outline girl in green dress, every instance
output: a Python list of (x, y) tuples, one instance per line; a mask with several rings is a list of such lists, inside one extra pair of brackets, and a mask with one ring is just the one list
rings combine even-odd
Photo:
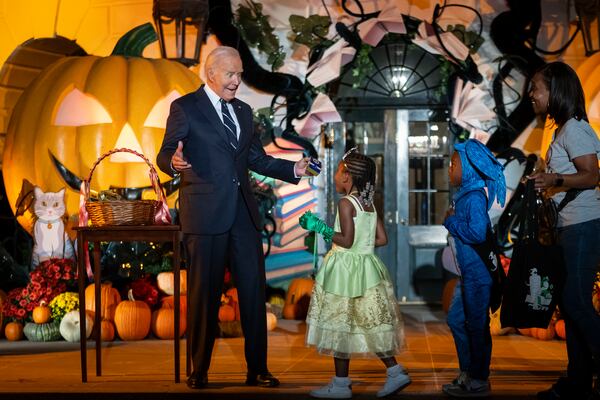
[(403, 345), (403, 327), (397, 301), (386, 267), (374, 253), (374, 247), (387, 244), (387, 236), (384, 226), (373, 205), (375, 174), (375, 164), (372, 159), (353, 150), (345, 154), (338, 167), (335, 177), (336, 192), (345, 195), (339, 200), (334, 229), (328, 226), (310, 211), (301, 217), (300, 224), (306, 229), (322, 234), (327, 241), (333, 242), (332, 248), (327, 254), (321, 267), (315, 277), (315, 284), (307, 317), (307, 344), (315, 347), (320, 353), (334, 356), (335, 377), (325, 386), (309, 392), (312, 397), (323, 398), (348, 398), (352, 397), (351, 382), (348, 376), (350, 358), (372, 355), (379, 357), (387, 368), (387, 380), (376, 396), (381, 397), (393, 394), (406, 386), (412, 381), (395, 359)]

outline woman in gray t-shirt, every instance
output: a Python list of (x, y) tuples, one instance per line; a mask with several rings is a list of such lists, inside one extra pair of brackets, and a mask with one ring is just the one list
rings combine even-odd
[(532, 174), (536, 188), (551, 191), (553, 200), (559, 205), (568, 189), (579, 189), (579, 194), (560, 211), (558, 222), (558, 240), (564, 254), (566, 275), (562, 297), (561, 310), (564, 315), (567, 339), (568, 366), (566, 378), (561, 378), (549, 389), (538, 393), (538, 399), (579, 398), (584, 399), (591, 395), (593, 375), (600, 373), (600, 317), (592, 306), (592, 291), (600, 261), (600, 195), (598, 188), (600, 141), (588, 122), (582, 86), (574, 70), (563, 62), (555, 62), (544, 65), (532, 78), (529, 94), (536, 114), (546, 115), (554, 121), (556, 128), (547, 156), (548, 172)]

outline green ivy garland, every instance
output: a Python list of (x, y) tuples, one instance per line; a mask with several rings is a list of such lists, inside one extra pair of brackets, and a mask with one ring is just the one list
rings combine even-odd
[(290, 15), (289, 20), (291, 31), (289, 38), (290, 40), (299, 44), (305, 45), (312, 49), (317, 45), (325, 45), (328, 40), (324, 37), (327, 35), (331, 22), (329, 18), (325, 16), (313, 15), (307, 18), (297, 15)]
[(236, 23), (241, 35), (249, 46), (257, 48), (261, 52), (268, 56), (267, 62), (271, 65), (273, 72), (282, 66), (286, 55), (277, 37), (274, 33), (274, 28), (270, 25), (268, 16), (262, 14), (262, 5), (256, 3), (252, 0), (246, 0), (246, 5), (239, 4), (236, 15), (237, 18)]

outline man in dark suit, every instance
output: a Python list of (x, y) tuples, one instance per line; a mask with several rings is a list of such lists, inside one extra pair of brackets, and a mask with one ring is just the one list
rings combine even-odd
[(222, 46), (210, 52), (205, 63), (206, 83), (195, 92), (185, 95), (172, 103), (163, 142), (157, 158), (157, 163), (161, 170), (170, 175), (181, 173), (180, 198), (180, 219), (189, 268), (189, 281), (188, 338), (191, 342), (193, 372), (187, 382), (191, 388), (205, 388), (215, 337), (226, 262), (230, 266), (238, 291), (242, 327), (245, 338), (245, 356), (248, 370), (246, 385), (275, 387), (280, 383), (267, 369), (267, 343), (265, 295), (265, 271), (261, 235), (261, 220), (248, 178), (248, 170), (296, 184), (300, 177), (306, 175), (307, 157), (295, 163), (266, 156), (259, 139), (254, 133), (252, 111), (249, 105), (235, 98), (243, 69), (239, 53), (234, 48)]

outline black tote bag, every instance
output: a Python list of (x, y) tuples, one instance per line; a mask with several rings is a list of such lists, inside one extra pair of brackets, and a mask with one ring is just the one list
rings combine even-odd
[(520, 328), (536, 327), (541, 328), (547, 328), (560, 297), (564, 273), (564, 263), (561, 248), (557, 245), (544, 245), (538, 240), (537, 203), (533, 180), (527, 180), (523, 206), (520, 211), (518, 234), (518, 242), (514, 245), (510, 267), (503, 292), (501, 322), (502, 326)]
[(495, 235), (490, 226), (488, 229), (485, 242), (478, 244), (472, 246), (485, 265), (492, 279), (492, 284), (490, 296), (490, 308), (493, 313), (497, 311), (501, 304), (504, 285), (506, 280), (506, 276), (499, 257), (499, 253), (495, 239)]

